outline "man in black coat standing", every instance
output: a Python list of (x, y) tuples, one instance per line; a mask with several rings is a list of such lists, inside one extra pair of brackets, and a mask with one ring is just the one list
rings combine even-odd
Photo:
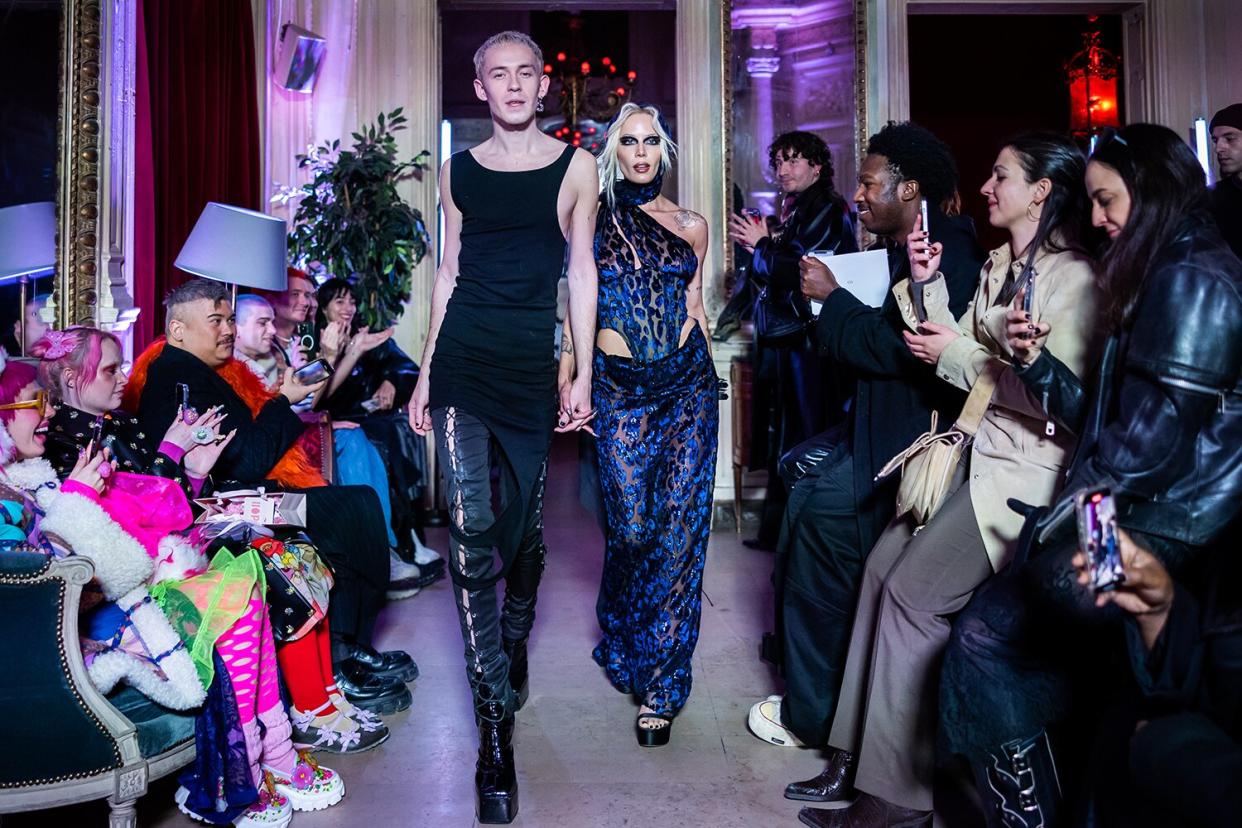
[[(307, 427), (291, 407), (324, 385), (301, 386), (288, 367), (278, 393), (256, 414), (216, 369), (232, 358), (236, 328), (225, 285), (199, 278), (175, 288), (167, 298), (166, 345), (150, 364), (136, 413), (147, 434), (163, 435), (175, 417), (183, 415), (178, 385), (184, 385), (189, 407), (201, 413), (220, 405), (225, 417), (219, 429), (237, 432), (212, 471), (219, 490), (265, 486), (270, 490), (283, 488), (268, 479), (272, 469)], [(333, 663), (337, 685), (353, 703), (385, 714), (410, 706), (410, 692), (396, 676), (406, 677), (417, 671), (408, 654), (398, 651), (378, 653), (369, 646), (375, 622), (384, 601), (389, 574), (388, 547), (381, 504), (373, 490), (360, 486), (323, 486), (303, 490), (307, 498), (307, 533), (333, 569), (335, 580), (329, 608)]]
[[(881, 467), (928, 429), (933, 410), (946, 428), (959, 414), (964, 396), (935, 377), (934, 370), (911, 355), (902, 337), (904, 325), (894, 294), (888, 293), (881, 308), (870, 307), (839, 286), (829, 268), (814, 258), (801, 261), (801, 289), (806, 298), (824, 303), (813, 331), (821, 353), (850, 370), (857, 380), (846, 426), (815, 439), (814, 456), (799, 457), (799, 446), (783, 462), (783, 466), (801, 465), (802, 476), (795, 484), (787, 510), (777, 569), (778, 613), (782, 630), (780, 645), (787, 686), (785, 698), (772, 697), (753, 706), (748, 722), (756, 735), (775, 744), (825, 746), (835, 709), (858, 589), (867, 553), (895, 511), (896, 478), (877, 483), (873, 480)], [(956, 167), (948, 148), (928, 131), (912, 123), (890, 124), (870, 138), (854, 197), (860, 222), (887, 246), (892, 285), (910, 275), (905, 241), (919, 215), (921, 200), (928, 201), (931, 237), (944, 245), (943, 266), (953, 312), (961, 316), (976, 289), (983, 257), (970, 220), (943, 212), (956, 193)], [(853, 757), (837, 751), (820, 777), (787, 786), (786, 797), (807, 801), (828, 801), (852, 784)]]

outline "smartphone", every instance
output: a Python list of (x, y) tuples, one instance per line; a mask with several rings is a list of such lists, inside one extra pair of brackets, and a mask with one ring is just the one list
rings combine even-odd
[(1121, 560), (1117, 532), (1115, 500), (1107, 487), (1083, 490), (1076, 496), (1076, 506), (1080, 546), (1086, 558), (1092, 588), (1096, 593), (1112, 590), (1125, 581), (1124, 567)]
[(1026, 281), (1023, 302), (1023, 311), (1028, 314), (1031, 313), (1033, 305), (1034, 281), (1034, 274), (1033, 269)]
[(324, 358), (319, 358), (296, 370), (293, 375), (297, 382), (302, 385), (314, 385), (330, 377), (334, 371), (331, 366)]
[(184, 383), (177, 383), (175, 389), (177, 403), (183, 411), (189, 410), (189, 392), (188, 385)]
[(926, 199), (922, 199), (920, 205), (922, 225), (922, 230), (928, 234), (928, 241), (930, 244), (930, 227), (928, 203)]

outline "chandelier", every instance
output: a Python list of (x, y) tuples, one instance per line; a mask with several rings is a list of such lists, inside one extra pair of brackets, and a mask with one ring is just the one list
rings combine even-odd
[(606, 54), (593, 61), (582, 46), (582, 18), (574, 14), (568, 21), (570, 46), (568, 50), (557, 52), (553, 62), (545, 63), (544, 72), (553, 79), (555, 92), (560, 108), (560, 116), (541, 121), (541, 129), (559, 139), (595, 152), (602, 143), (605, 126), (631, 96), (638, 74), (633, 70), (623, 70)]
[[(1119, 59), (1100, 45), (1100, 31), (1088, 31), (1083, 34), (1083, 48), (1063, 65), (1070, 93), (1070, 128), (1073, 133), (1090, 137), (1104, 127), (1119, 127), (1118, 89)], [(1090, 16), (1089, 21), (1093, 24), (1097, 18)]]

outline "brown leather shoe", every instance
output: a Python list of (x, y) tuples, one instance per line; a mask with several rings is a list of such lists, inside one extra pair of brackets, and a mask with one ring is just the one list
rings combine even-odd
[(787, 799), (798, 801), (825, 802), (841, 801), (851, 797), (856, 793), (853, 785), (856, 768), (856, 758), (849, 752), (829, 747), (829, 756), (827, 765), (821, 773), (812, 779), (791, 783), (786, 787), (784, 795)]
[(847, 808), (832, 810), (803, 807), (798, 816), (802, 823), (813, 828), (932, 828), (932, 813), (899, 807), (877, 797), (864, 793)]

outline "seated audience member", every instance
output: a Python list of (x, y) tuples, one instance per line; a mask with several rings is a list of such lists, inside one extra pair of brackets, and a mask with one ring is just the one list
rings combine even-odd
[(306, 427), (290, 407), (322, 387), (300, 385), (287, 367), (278, 393), (271, 394), (249, 369), (233, 358), (234, 328), (226, 286), (197, 278), (174, 289), (167, 298), (166, 340), (154, 342), (138, 359), (125, 396), (127, 409), (135, 411), (150, 444), (178, 416), (181, 385), (195, 413), (217, 406), (223, 415), (220, 428), (236, 433), (213, 470), (218, 489), (262, 486), (307, 494), (307, 533), (333, 569), (335, 580), (329, 610), (332, 638), (330, 651), (338, 685), (349, 703), (387, 713), (410, 705), (410, 695), (400, 678), (417, 674), (412, 659), (403, 651), (376, 653), (369, 644), (388, 583), (387, 546), (378, 499), (370, 488), (354, 486), (326, 486), (298, 441)]
[[(21, 329), (21, 320), (11, 311), (6, 310), (2, 316), (5, 327), (1, 332), (0, 345), (8, 352), (13, 354), (22, 353), (29, 354), (31, 346), (40, 339), (50, 326), (42, 320), (41, 314), (49, 297), (46, 293), (28, 298), (25, 308), (26, 325), (24, 349), (18, 349), (22, 334)], [(17, 305), (17, 293), (13, 294), (13, 305)]]
[(275, 328), (274, 342), (278, 358), (283, 366), (299, 367), (314, 357), (315, 346), (312, 338), (307, 338), (313, 318), (315, 303), (315, 290), (314, 285), (307, 273), (297, 268), (289, 267), (287, 273), (288, 279), (286, 291), (281, 292), (259, 291), (258, 295), (268, 300), (274, 312), (273, 324)]
[(356, 422), (379, 452), (387, 469), (396, 533), (400, 548), (411, 552), (417, 565), (430, 567), (437, 578), (443, 573), (443, 559), (425, 547), (418, 535), (415, 505), (421, 501), (426, 467), (425, 442), (414, 433), (404, 412), (418, 377), (418, 367), (392, 340), (392, 330), (374, 334), (358, 324), (356, 299), (351, 285), (346, 280), (333, 278), (320, 285), (316, 295), (318, 306), (315, 323), (324, 355), (336, 368), (320, 406), (331, 414), (335, 422)]
[[(818, 352), (805, 332), (812, 315), (799, 290), (798, 259), (810, 251), (855, 252), (857, 247), (852, 218), (846, 201), (834, 190), (831, 152), (820, 136), (804, 131), (791, 131), (778, 136), (768, 149), (770, 167), (781, 188), (779, 226), (772, 232), (760, 218), (734, 214), (730, 218), (730, 238), (749, 252), (749, 281), (764, 292), (755, 313), (757, 342), (752, 432), (756, 437), (751, 456), (764, 458), (770, 474), (757, 538), (743, 543), (753, 548), (774, 550), (787, 494), (777, 472), (778, 459), (790, 448), (842, 419), (843, 408), (833, 368), (822, 363)], [(768, 433), (775, 435), (769, 446)]]
[[(5, 458), (0, 495), (21, 513), (38, 508), (47, 512), (37, 524), (17, 531), (42, 536), (34, 546), (52, 554), (74, 553), (91, 558), (104, 603), (88, 608), (82, 619), (83, 654), (92, 680), (105, 694), (122, 679), (161, 705), (179, 709), (201, 708), (199, 726), (208, 718), (214, 731), (235, 717), (241, 730), (230, 735), (247, 763), (244, 775), (223, 774), (228, 779), (203, 778), (204, 756), (176, 795), (182, 809), (199, 808), (243, 825), (265, 825), (287, 820), (291, 811), (324, 808), (343, 798), (344, 785), (334, 772), (294, 753), (290, 724), (280, 699), (262, 565), (253, 549), (235, 556), (225, 549), (209, 562), (182, 532), (190, 527), (192, 515), (184, 490), (171, 479), (118, 471), (107, 450), (90, 443), (73, 455), (73, 464), (59, 469), (43, 457), (49, 425), (33, 367), (20, 363), (5, 367), (0, 377), (0, 393), (10, 418), (1, 440), (13, 454)], [(64, 361), (74, 354), (104, 367), (104, 375), (72, 370), (67, 381), (88, 398), (120, 396), (111, 370), (119, 367), (119, 347), (112, 335), (79, 327), (63, 333), (52, 331), (32, 347), (33, 353)], [(205, 440), (194, 444), (195, 461), (206, 472), (229, 441), (204, 417)], [(231, 749), (215, 759), (215, 767), (228, 766), (235, 760)], [(225, 784), (230, 808), (218, 807), (219, 784)], [(221, 704), (235, 709), (235, 715), (218, 716)]]
[[(384, 516), (390, 550), (390, 581), (387, 593), (390, 599), (399, 599), (416, 595), (427, 579), (421, 570), (402, 561), (396, 553), (397, 540), (391, 525), (392, 512), (387, 475), (382, 458), (356, 424), (346, 421), (332, 421), (335, 482), (345, 485), (365, 485), (373, 489), (379, 499)], [(274, 311), (267, 300), (255, 294), (243, 294), (237, 298), (234, 357), (251, 369), (269, 391), (277, 392), (280, 382), (283, 359), (275, 345)], [(294, 408), (308, 407), (309, 399)], [(370, 343), (364, 336), (364, 345)]]
[[(895, 481), (874, 482), (883, 464), (927, 430), (933, 410), (946, 427), (961, 409), (962, 394), (936, 378), (932, 368), (912, 355), (902, 336), (905, 327), (896, 297), (890, 292), (879, 310), (868, 306), (837, 285), (829, 269), (804, 259), (802, 289), (807, 297), (824, 303), (813, 335), (822, 352), (858, 375), (847, 426), (816, 438), (827, 445), (826, 455), (792, 487), (778, 559), (776, 578), (786, 693), (755, 704), (748, 720), (753, 733), (774, 744), (825, 747), (836, 704), (854, 609), (866, 554), (894, 513)], [(943, 215), (939, 207), (956, 188), (956, 169), (948, 148), (927, 130), (912, 123), (890, 124), (871, 137), (858, 175), (859, 185), (854, 195), (861, 223), (887, 245), (893, 284), (909, 277), (911, 265), (904, 245), (920, 213), (920, 199), (929, 201), (933, 237), (943, 245), (941, 266), (951, 314), (961, 315), (975, 291), (982, 258), (970, 220)], [(854, 759), (836, 755), (820, 778), (792, 784), (786, 792), (791, 798), (819, 801), (836, 796)], [(802, 462), (797, 447), (788, 462)]]
[[(989, 207), (989, 223), (1009, 233), (1009, 243), (991, 252), (972, 303), (959, 321), (948, 309), (948, 296), (939, 269), (941, 247), (917, 224), (907, 243), (912, 278), (893, 289), (908, 328), (904, 338), (914, 356), (934, 367), (939, 378), (971, 394), (962, 418), (981, 406), (975, 422), (962, 427), (977, 430), (941, 507), (923, 526), (909, 513), (896, 516), (867, 557), (837, 708), (828, 742), (832, 751), (855, 756), (855, 785), (862, 795), (845, 810), (803, 809), (802, 821), (814, 826), (932, 825), (938, 662), (950, 632), (949, 618), (963, 608), (976, 588), (1011, 560), (1024, 521), (1005, 502), (1017, 496), (1038, 507), (1051, 503), (1077, 440), (1068, 429), (1049, 428), (1048, 414), (1010, 367), (1011, 362), (1030, 358), (1031, 348), (1014, 349), (1008, 341), (1007, 314), (1022, 314), (1031, 343), (1036, 333), (1051, 329), (1045, 345), (1059, 354), (1068, 369), (1079, 375), (1094, 362), (1097, 298), (1093, 266), (1080, 241), (1087, 229), (1088, 203), (1081, 184), (1086, 161), (1071, 138), (1031, 132), (1012, 138), (1001, 150), (982, 190)], [(925, 309), (925, 322), (914, 309)]]
[[(1058, 824), (1062, 785), (1072, 790), (1079, 773), (1057, 773), (1046, 728), (1066, 720), (1072, 700), (1098, 696), (1119, 677), (1097, 653), (1109, 649), (1118, 616), (1101, 608), (1075, 587), (1071, 559), (1077, 546), (1074, 497), (1084, 490), (1109, 487), (1117, 502), (1118, 522), (1177, 578), (1197, 568), (1213, 545), (1237, 542), (1225, 533), (1242, 497), (1242, 407), (1236, 405), (1242, 368), (1242, 263), (1231, 253), (1207, 213), (1208, 197), (1201, 168), (1184, 140), (1166, 127), (1137, 123), (1100, 139), (1086, 169), (1093, 223), (1109, 234), (1100, 274), (1108, 335), (1090, 396), (1052, 348), (1040, 347), (1034, 359), (1014, 369), (1058, 425), (1080, 434), (1064, 491), (1050, 509), (1033, 511), (1024, 530), (1032, 555), (1009, 576), (988, 581), (954, 623), (942, 670), (940, 735), (946, 749), (970, 759), (980, 794), (995, 825)], [(1028, 322), (1010, 319), (1011, 343), (1029, 331)], [(1074, 727), (1061, 732), (1071, 743), (1062, 758), (1078, 757)]]
[[(1116, 753), (1109, 753), (1122, 784), (1095, 789), (1096, 812), (1105, 818), (1098, 824), (1136, 828), (1178, 826), (1208, 828), (1242, 823), (1242, 721), (1242, 594), (1238, 556), (1231, 551), (1214, 559), (1206, 589), (1196, 590), (1174, 579), (1158, 558), (1122, 530), (1117, 533), (1125, 580), (1114, 589), (1095, 595), (1096, 606), (1114, 604), (1126, 613), (1126, 651), (1143, 704), (1115, 740)], [(1081, 552), (1072, 559), (1082, 588), (1092, 583), (1085, 556)]]
[[(106, 447), (116, 467), (123, 471), (168, 479), (179, 486), (187, 498), (210, 494), (209, 472), (233, 434), (222, 435), (219, 442), (199, 442), (204, 432), (213, 437), (224, 414), (210, 409), (189, 423), (181, 411), (154, 451), (134, 416), (119, 409), (127, 381), (119, 341), (110, 333), (90, 328), (74, 327), (62, 332), (50, 330), (31, 352), (42, 360), (39, 369), (41, 383), (62, 402), (50, 420), (45, 455), (62, 479), (92, 445)], [(295, 711), (318, 711), (316, 721), (295, 722), (294, 743), (340, 752), (354, 752), (374, 746), (387, 737), (387, 729), (367, 712), (353, 709), (342, 698), (329, 705), (329, 694), (335, 692), (331, 661), (326, 655), (330, 633), (326, 619), (304, 637), (277, 647), (276, 656), (293, 698)], [(200, 556), (191, 554), (189, 564), (170, 554), (160, 559), (159, 568), (174, 573), (190, 570)], [(178, 554), (194, 551), (181, 544), (172, 548)]]
[(1235, 103), (1215, 113), (1210, 124), (1210, 135), (1219, 170), (1219, 179), (1211, 190), (1211, 210), (1223, 237), (1236, 255), (1242, 258), (1242, 103)]

